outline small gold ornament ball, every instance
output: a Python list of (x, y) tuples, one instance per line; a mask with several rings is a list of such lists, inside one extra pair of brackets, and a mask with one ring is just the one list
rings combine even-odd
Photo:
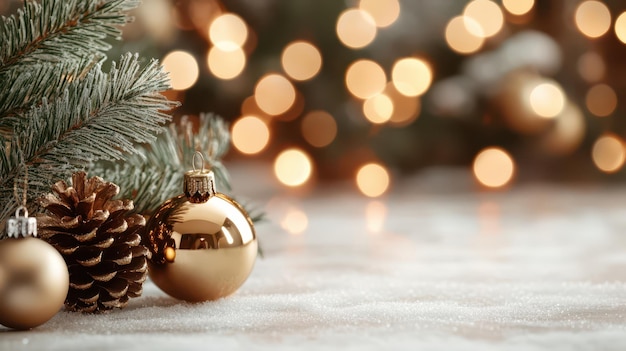
[(15, 329), (29, 329), (44, 323), (53, 317), (63, 306), (69, 287), (69, 276), (67, 266), (61, 255), (53, 247), (42, 240), (34, 237), (8, 238), (0, 241), (0, 324)]
[(217, 193), (206, 199), (190, 199), (185, 194), (168, 200), (156, 211), (146, 226), (148, 245), (154, 253), (149, 266), (149, 276), (157, 286), (172, 297), (192, 302), (198, 302), (217, 299), (232, 294), (245, 282), (253, 267), (257, 253), (257, 240), (252, 222), (241, 206), (224, 194)]

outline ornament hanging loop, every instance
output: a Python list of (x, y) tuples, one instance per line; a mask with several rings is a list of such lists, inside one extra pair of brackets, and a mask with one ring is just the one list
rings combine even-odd
[[(26, 206), (21, 205), (16, 209), (15, 216), (16, 218), (23, 217), (28, 217), (28, 211), (26, 207)], [(20, 212), (22, 212), (22, 216), (20, 216)]]
[(22, 161), (22, 166), (24, 167), (23, 190), (21, 201), (18, 192), (18, 176), (14, 180), (14, 196), (19, 205), (15, 212), (15, 217), (10, 218), (7, 220), (6, 231), (7, 236), (11, 238), (26, 237), (30, 236), (35, 237), (37, 236), (37, 222), (35, 217), (28, 217), (28, 210), (26, 206), (27, 202), (28, 180), (28, 168)]
[(17, 176), (14, 180), (14, 195), (15, 199), (21, 207), (25, 207), (27, 202), (28, 179), (28, 169), (25, 164), (24, 166), (23, 164), (24, 170), (24, 177), (22, 181), (23, 183), (22, 197), (20, 202), (20, 197), (18, 191), (18, 178)]
[(201, 152), (200, 151), (196, 151), (193, 156), (192, 161), (192, 165), (193, 171), (198, 171), (196, 168), (196, 157), (199, 156), (201, 164), (201, 168), (200, 172), (204, 173), (203, 172), (205, 171), (204, 164), (205, 166), (205, 161), (203, 156)]

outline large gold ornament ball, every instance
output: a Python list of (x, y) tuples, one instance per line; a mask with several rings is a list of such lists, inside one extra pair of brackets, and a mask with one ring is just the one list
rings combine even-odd
[(249, 217), (240, 205), (224, 194), (217, 193), (204, 202), (193, 203), (183, 194), (165, 202), (155, 213), (146, 226), (147, 244), (153, 254), (149, 267), (149, 276), (159, 288), (173, 297), (192, 302), (213, 300), (233, 294), (247, 279), (253, 267), (257, 253), (257, 242), (255, 230)]
[(53, 247), (42, 240), (34, 237), (25, 238), (8, 238), (0, 241), (0, 324), (15, 329), (29, 329), (44, 323), (53, 317), (63, 306), (69, 287), (69, 277), (67, 265), (60, 254)]

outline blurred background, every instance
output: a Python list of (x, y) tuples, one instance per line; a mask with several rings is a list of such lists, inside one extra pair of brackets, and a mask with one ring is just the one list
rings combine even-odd
[[(385, 194), (397, 179), (435, 167), (454, 167), (470, 173), (477, 189), (504, 189), (521, 182), (602, 183), (624, 180), (626, 119), (626, 10), (625, 1), (563, 0), (546, 1), (518, 0), (429, 1), (425, 0), (298, 1), (272, 0), (145, 0), (134, 14), (136, 20), (124, 29), (124, 41), (116, 43), (111, 59), (128, 50), (160, 59), (171, 74), (173, 89), (165, 94), (183, 104), (174, 113), (175, 117), (213, 111), (231, 123), (233, 149), (227, 159), (251, 161), (272, 165), (273, 175), (284, 188), (294, 192), (310, 192), (332, 181), (350, 181), (355, 191), (372, 198)], [(17, 0), (1, 2), (0, 11), (5, 14), (20, 4)]]

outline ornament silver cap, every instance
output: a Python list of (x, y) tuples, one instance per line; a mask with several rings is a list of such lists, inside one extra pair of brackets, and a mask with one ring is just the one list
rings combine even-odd
[(28, 237), (28, 236), (37, 237), (37, 225), (36, 218), (32, 217), (28, 217), (28, 209), (24, 206), (19, 206), (16, 210), (15, 217), (8, 219), (6, 229), (7, 227), (7, 236), (11, 238)]
[[(204, 158), (200, 152), (196, 152), (193, 157), (192, 164), (193, 162), (193, 170), (187, 171), (184, 175), (184, 185), (183, 183), (184, 193), (190, 202), (195, 203), (202, 203), (207, 201), (208, 199), (216, 194), (215, 179), (214, 173), (212, 171), (204, 169)], [(202, 162), (202, 167), (200, 170), (196, 169), (195, 164), (196, 156), (199, 156)]]

